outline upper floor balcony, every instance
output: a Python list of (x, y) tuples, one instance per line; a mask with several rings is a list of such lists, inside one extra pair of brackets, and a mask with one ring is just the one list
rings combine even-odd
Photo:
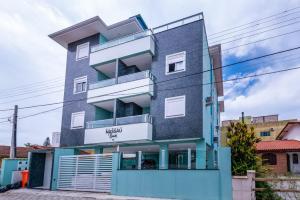
[(98, 70), (109, 68), (114, 66), (115, 62), (115, 59), (120, 58), (127, 66), (133, 65), (137, 65), (138, 68), (142, 67), (146, 65), (152, 61), (152, 57), (155, 53), (155, 46), (154, 37), (152, 34), (151, 30), (145, 30), (147, 31), (140, 32), (127, 36), (108, 41), (102, 44), (92, 47), (90, 57), (90, 66), (94, 67)]
[(87, 97), (87, 102), (102, 107), (101, 104), (106, 104), (114, 99), (118, 98), (127, 103), (129, 102), (133, 102), (139, 105), (149, 104), (151, 95), (153, 96), (154, 83), (153, 82), (153, 75), (148, 70), (140, 72), (133, 73), (104, 80), (89, 85)]

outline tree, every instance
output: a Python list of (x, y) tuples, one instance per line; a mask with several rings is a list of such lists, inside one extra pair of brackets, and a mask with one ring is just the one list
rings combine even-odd
[(43, 145), (44, 146), (48, 147), (48, 146), (52, 145), (50, 143), (50, 141), (49, 137), (47, 137), (44, 142)]
[(242, 122), (238, 122), (236, 123), (231, 123), (229, 127), (227, 129), (227, 144), (230, 148), (231, 146), (232, 158), (232, 174), (235, 175), (245, 175), (247, 174), (247, 170), (257, 170), (258, 166), (257, 162), (259, 158), (257, 157), (256, 152), (255, 144), (259, 142), (260, 140), (261, 139), (257, 138), (254, 132), (254, 128), (252, 127), (248, 128), (247, 124), (246, 124)]
[[(253, 127), (248, 128), (247, 124), (240, 122), (236, 123), (231, 123), (227, 130), (227, 146), (231, 147), (232, 157), (232, 174), (238, 176), (247, 174), (247, 170), (256, 170), (258, 176), (264, 176), (267, 170), (261, 165), (261, 160), (256, 154), (256, 144), (261, 140), (256, 137)], [(256, 193), (256, 200), (268, 200), (270, 199), (275, 200), (282, 200), (277, 194), (273, 192), (270, 184), (265, 182), (257, 182), (255, 187), (261, 188), (265, 188), (265, 190)]]
[(32, 145), (32, 144), (28, 142), (23, 145), (26, 147), (31, 147)]

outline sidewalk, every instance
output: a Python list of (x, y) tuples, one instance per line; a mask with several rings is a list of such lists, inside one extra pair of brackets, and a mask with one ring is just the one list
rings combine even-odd
[(68, 191), (51, 191), (47, 190), (29, 189), (19, 189), (17, 190), (11, 190), (4, 193), (0, 194), (0, 200), (21, 200), (19, 199), (26, 200), (159, 200), (156, 198), (128, 197), (120, 196), (116, 196), (103, 193), (82, 192)]

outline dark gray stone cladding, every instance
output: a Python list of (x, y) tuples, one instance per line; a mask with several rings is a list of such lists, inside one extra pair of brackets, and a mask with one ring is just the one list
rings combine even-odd
[[(95, 106), (87, 104), (86, 97), (87, 99), (87, 92), (77, 94), (73, 94), (73, 83), (75, 78), (83, 76), (87, 76), (87, 84), (97, 82), (98, 78), (97, 72), (93, 68), (89, 66), (89, 58), (83, 59), (76, 62), (76, 50), (77, 46), (84, 43), (89, 42), (90, 50), (93, 45), (97, 45), (99, 42), (99, 34), (97, 34), (86, 38), (69, 44), (68, 49), (67, 56), (66, 77), (65, 82), (64, 101), (67, 103), (64, 103), (62, 119), (61, 136), (61, 141), (60, 139), (61, 146), (69, 146), (84, 145), (84, 128), (80, 129), (71, 129), (71, 117), (72, 113), (76, 112), (85, 111), (85, 122), (89, 121), (93, 121), (95, 118)], [(69, 104), (68, 101), (75, 101)], [(80, 101), (76, 101), (76, 100), (84, 99)]]
[[(151, 101), (150, 108), (150, 113), (153, 117), (153, 140), (177, 139), (194, 138), (202, 138), (202, 92), (202, 75), (200, 72), (202, 71), (202, 39), (203, 21), (198, 21), (186, 25), (155, 34), (156, 40), (156, 51), (151, 68), (152, 73), (155, 77), (155, 94)], [(63, 110), (61, 134), (61, 146), (76, 146), (84, 144), (84, 128), (80, 129), (71, 129), (71, 114), (75, 112), (85, 111), (85, 122), (95, 120), (95, 107), (86, 103), (87, 93), (73, 94), (73, 80), (78, 77), (87, 76), (88, 84), (96, 82), (98, 79), (97, 71), (89, 66), (89, 58), (78, 61), (76, 61), (76, 51), (77, 45), (82, 44), (86, 42), (90, 42), (90, 47), (99, 43), (99, 34), (71, 43), (68, 47), (64, 100), (65, 101)], [(186, 116), (177, 118), (164, 119), (164, 104), (165, 98), (182, 95), (186, 95)], [(165, 75), (165, 61), (166, 55), (176, 53), (182, 51), (186, 51), (186, 71), (170, 75)], [(123, 108), (125, 112), (134, 112), (138, 109), (132, 105), (133, 110)], [(188, 76), (184, 78), (178, 78), (195, 73), (199, 74), (192, 76)], [(69, 104), (67, 101), (76, 101)], [(172, 80), (174, 77), (179, 79)], [(130, 72), (121, 72), (125, 74)], [(132, 67), (133, 71), (136, 68)], [(85, 99), (80, 101), (75, 100)], [(160, 81), (167, 81), (162, 83)]]
[[(199, 21), (162, 32), (155, 35), (157, 40), (156, 45), (156, 53), (150, 70), (155, 77), (155, 94), (151, 102), (150, 109), (150, 113), (153, 117), (153, 140), (179, 139), (192, 138), (202, 138), (202, 132), (202, 74), (200, 73), (203, 69), (202, 64), (202, 39), (203, 21)], [(185, 117), (171, 118), (165, 120), (164, 111), (165, 98), (184, 95), (186, 96), (186, 110)], [(176, 53), (182, 51), (186, 51), (186, 71), (174, 74), (165, 75), (166, 55)], [(189, 76), (186, 75), (198, 73), (197, 75)], [(183, 78), (178, 77), (187, 76)]]

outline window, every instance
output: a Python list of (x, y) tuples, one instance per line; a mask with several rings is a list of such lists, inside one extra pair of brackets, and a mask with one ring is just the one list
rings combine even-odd
[(87, 88), (87, 76), (82, 76), (84, 77), (79, 77), (74, 79), (74, 83), (73, 94), (76, 94), (86, 92)]
[(84, 128), (84, 120), (85, 112), (84, 111), (80, 112), (72, 113), (71, 120), (71, 129), (77, 129)]
[(266, 154), (262, 154), (262, 164), (265, 165), (276, 165), (277, 163), (277, 159), (276, 154), (270, 153), (264, 153)]
[(169, 55), (166, 56), (166, 75), (174, 73), (176, 73), (185, 71), (186, 66), (186, 52), (184, 51), (182, 52), (181, 52)]
[(88, 58), (89, 54), (89, 44), (88, 42), (77, 46), (76, 55), (76, 61), (83, 59)]
[(293, 164), (298, 164), (299, 163), (298, 158), (298, 154), (294, 154), (292, 155), (293, 159)]
[(184, 117), (185, 115), (185, 96), (178, 96), (176, 97), (166, 98), (165, 101), (165, 118), (171, 118), (180, 117)]
[(266, 136), (270, 136), (272, 134), (268, 131), (262, 131), (264, 132), (260, 132), (260, 136), (265, 137)]

